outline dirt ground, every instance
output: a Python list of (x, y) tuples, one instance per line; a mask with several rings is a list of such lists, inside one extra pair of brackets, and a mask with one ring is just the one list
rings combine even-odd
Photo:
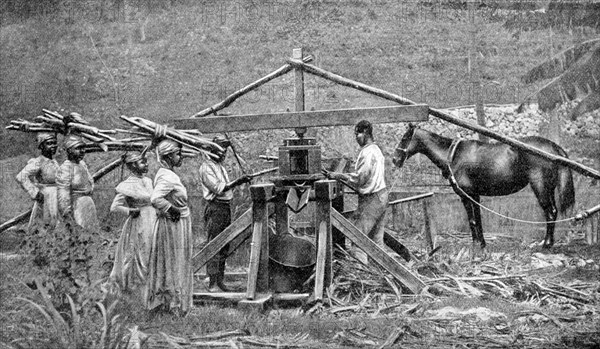
[[(401, 235), (397, 237), (413, 252), (415, 259), (408, 263), (400, 261), (423, 280), (427, 287), (418, 295), (410, 294), (382, 268), (373, 263), (364, 265), (349, 257), (334, 261), (335, 278), (324, 303), (306, 303), (297, 307), (275, 306), (265, 313), (245, 312), (230, 306), (198, 305), (184, 320), (167, 317), (151, 318), (139, 309), (123, 309), (123, 325), (131, 331), (135, 328), (145, 340), (143, 348), (262, 347), (315, 348), (363, 347), (372, 348), (596, 348), (600, 347), (600, 247), (586, 243), (583, 233), (576, 231), (558, 236), (555, 246), (545, 250), (530, 236), (515, 236), (487, 233), (488, 246), (486, 252), (473, 254), (469, 234), (441, 230), (436, 243), (440, 248), (430, 257), (421, 234)], [(26, 266), (27, 259), (14, 254), (18, 236), (7, 234), (2, 236), (3, 253), (1, 267), (3, 310), (1, 343), (7, 348), (33, 348), (47, 342), (43, 319), (30, 319), (36, 314), (17, 302), (17, 296), (33, 298), (36, 293), (30, 290), (23, 293), (20, 280), (30, 277), (34, 269)], [(229, 285), (241, 292), (245, 287), (243, 275), (232, 273), (228, 278)], [(197, 291), (202, 292), (204, 280), (198, 274)], [(31, 338), (20, 338), (27, 327)]]

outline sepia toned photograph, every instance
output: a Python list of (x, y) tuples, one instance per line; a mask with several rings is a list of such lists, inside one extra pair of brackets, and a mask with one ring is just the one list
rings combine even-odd
[(600, 0), (3, 0), (0, 4), (0, 338), (0, 349), (387, 348), (584, 348), (600, 347)]

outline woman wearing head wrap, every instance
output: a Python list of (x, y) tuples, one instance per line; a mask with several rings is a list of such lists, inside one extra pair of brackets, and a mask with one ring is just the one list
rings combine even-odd
[(128, 292), (142, 287), (142, 296), (145, 297), (145, 286), (148, 269), (148, 264), (154, 224), (156, 220), (156, 212), (150, 201), (153, 189), (152, 180), (144, 175), (148, 172), (147, 160), (144, 155), (137, 153), (130, 153), (123, 156), (123, 161), (131, 172), (130, 176), (115, 187), (117, 193), (110, 208), (110, 212), (117, 212), (127, 215), (116, 250), (114, 264), (109, 280), (111, 285), (117, 285), (120, 290)]
[(188, 198), (186, 189), (183, 185), (179, 177), (173, 170), (181, 165), (182, 159), (182, 146), (172, 140), (163, 140), (157, 145), (156, 150), (162, 167), (157, 171), (154, 181), (154, 188), (151, 198), (152, 205), (157, 209), (158, 218), (154, 226), (149, 265), (147, 306), (150, 311), (167, 311), (182, 316), (186, 314), (192, 308), (193, 281), (192, 254), (193, 244), (190, 211), (187, 205)]
[(86, 164), (83, 160), (85, 153), (83, 147), (85, 144), (82, 140), (74, 136), (69, 136), (66, 140), (64, 145), (67, 154), (67, 158), (60, 167), (56, 182), (58, 186), (58, 207), (63, 216), (73, 218), (77, 224), (93, 233), (98, 232), (99, 226), (95, 204), (91, 197), (94, 187), (94, 182)]
[(30, 159), (27, 164), (15, 178), (34, 201), (34, 203), (28, 227), (30, 230), (37, 225), (47, 226), (51, 228), (55, 226), (58, 220), (56, 176), (59, 169), (58, 162), (53, 158), (57, 149), (57, 141), (56, 134), (50, 133), (40, 132), (37, 136), (38, 147), (41, 151), (41, 155), (35, 158)]

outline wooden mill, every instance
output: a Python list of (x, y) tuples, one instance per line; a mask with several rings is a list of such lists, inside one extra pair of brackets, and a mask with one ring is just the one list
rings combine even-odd
[[(428, 106), (421, 105), (310, 111), (304, 111), (304, 65), (312, 60), (311, 56), (304, 57), (301, 49), (295, 49), (288, 63), (276, 71), (230, 95), (223, 101), (198, 113), (191, 118), (174, 120), (176, 127), (184, 129), (196, 129), (208, 133), (290, 128), (294, 129), (297, 137), (284, 140), (280, 147), (278, 157), (279, 175), (271, 179), (271, 183), (251, 185), (252, 208), (245, 212), (193, 257), (195, 271), (200, 268), (227, 244), (244, 234), (252, 234), (251, 252), (248, 271), (247, 291), (243, 293), (206, 294), (207, 297), (237, 301), (241, 304), (263, 306), (272, 300), (283, 299), (300, 299), (309, 295), (273, 293), (270, 286), (269, 257), (269, 233), (268, 224), (270, 208), (274, 213), (277, 233), (287, 232), (289, 227), (289, 210), (300, 211), (310, 199), (315, 202), (313, 221), (316, 233), (316, 268), (314, 292), (314, 300), (322, 300), (325, 289), (332, 283), (332, 227), (359, 247), (413, 293), (419, 293), (425, 285), (420, 279), (384, 251), (343, 216), (343, 189), (340, 183), (325, 178), (321, 173), (321, 148), (314, 139), (304, 136), (308, 127), (352, 125), (363, 119), (375, 124), (424, 121), (428, 120)], [(239, 97), (268, 82), (293, 70), (295, 74), (295, 112), (228, 116), (209, 116), (226, 107)], [(389, 93), (352, 81), (326, 71), (324, 78), (376, 95)]]

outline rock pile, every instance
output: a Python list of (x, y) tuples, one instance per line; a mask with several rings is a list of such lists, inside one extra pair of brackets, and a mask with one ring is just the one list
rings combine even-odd
[[(485, 106), (486, 127), (510, 137), (520, 137), (538, 135), (545, 136), (539, 132), (550, 122), (552, 114), (540, 111), (535, 104), (530, 106), (527, 110), (521, 113), (517, 113), (518, 104), (507, 104), (509, 105), (491, 106)], [(560, 124), (559, 128), (564, 136), (575, 136), (600, 140), (600, 109), (586, 114), (573, 121), (569, 120), (567, 116), (574, 107), (575, 102), (564, 104), (551, 113), (555, 113)], [(432, 131), (440, 133), (444, 136), (470, 138), (474, 137), (475, 133), (458, 126), (452, 125), (433, 117), (430, 122)], [(474, 107), (464, 107), (445, 110), (456, 117), (476, 123), (477, 119)]]

